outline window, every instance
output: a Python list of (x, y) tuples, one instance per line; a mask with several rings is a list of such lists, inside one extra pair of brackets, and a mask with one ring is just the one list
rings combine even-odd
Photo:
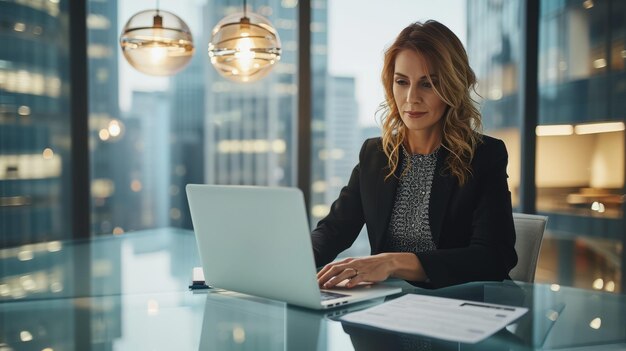
[(246, 84), (231, 82), (220, 76), (211, 65), (206, 52), (211, 30), (223, 16), (242, 10), (242, 3), (224, 0), (201, 2), (189, 1), (160, 1), (160, 7), (176, 14), (188, 24), (194, 37), (195, 53), (189, 65), (176, 75), (169, 77), (151, 77), (135, 71), (119, 54), (119, 34), (126, 21), (137, 12), (146, 9), (146, 3), (89, 1), (90, 93), (90, 121), (92, 185), (92, 221), (94, 234), (116, 234), (141, 229), (170, 226), (192, 228), (184, 187), (190, 183), (295, 186), (296, 165), (297, 75), (297, 17), (295, 2), (255, 1), (248, 9), (269, 18), (278, 30), (282, 45), (281, 61), (269, 76), (255, 83)]
[(62, 0), (54, 2), (31, 2), (5, 1), (1, 3), (0, 20), (0, 78), (0, 247), (13, 246), (34, 242), (71, 238), (71, 169), (73, 165), (71, 157), (70, 113), (69, 78), (69, 27), (64, 19), (68, 14), (69, 1)]
[[(346, 185), (352, 170), (358, 162), (358, 153), (365, 139), (381, 136), (380, 116), (377, 112), (380, 103), (384, 102), (384, 93), (380, 78), (384, 51), (393, 41), (400, 31), (412, 22), (436, 19), (447, 25), (464, 43), (466, 35), (465, 1), (418, 1), (368, 2), (367, 6), (356, 0), (328, 1), (328, 74), (326, 78), (326, 110), (322, 118), (314, 118), (314, 129), (325, 130), (325, 136), (313, 152), (320, 166), (313, 171), (312, 194), (312, 210), (313, 226), (329, 212), (331, 203), (337, 198), (342, 187)], [(370, 246), (364, 229), (352, 247), (340, 256), (357, 256), (370, 254)], [(314, 106), (321, 101), (322, 95), (314, 95)], [(313, 53), (313, 61), (320, 60)], [(323, 169), (323, 176), (315, 173)], [(449, 12), (450, 7), (457, 10)], [(353, 16), (358, 10), (359, 16)]]

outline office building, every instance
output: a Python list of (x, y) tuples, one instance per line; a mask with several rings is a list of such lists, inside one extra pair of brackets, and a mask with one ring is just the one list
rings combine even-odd
[[(538, 56), (538, 124), (536, 128), (535, 191), (537, 212), (549, 216), (548, 226), (539, 261), (537, 280), (609, 291), (619, 290), (623, 283), (625, 228), (623, 214), (624, 172), (624, 121), (626, 114), (622, 106), (626, 98), (624, 79), (624, 19), (626, 7), (622, 1), (590, 1), (540, 1)], [(478, 92), (482, 97), (482, 112), (486, 133), (504, 139), (509, 152), (509, 184), (515, 206), (519, 206), (520, 189), (522, 139), (520, 135), (523, 118), (520, 113), (524, 58), (522, 25), (523, 1), (468, 1), (468, 53), (480, 82)]]
[[(626, 344), (624, 180), (626, 103), (626, 2), (617, 0), (449, 0), (374, 1), (280, 0), (161, 0), (151, 4), (116, 0), (0, 0), (0, 350), (348, 350), (352, 349), (621, 350)], [(448, 256), (424, 276), (386, 281), (404, 290), (384, 302), (405, 294), (438, 296), (434, 316), (448, 298), (467, 300), (459, 308), (502, 318), (501, 312), (524, 311), (518, 319), (476, 343), (458, 341), (459, 334), (437, 327), (452, 320), (458, 327), (467, 321), (426, 317), (425, 332), (388, 331), (390, 322), (406, 328), (425, 316), (408, 313), (410, 305), (373, 327), (343, 321), (340, 316), (370, 307), (390, 307), (378, 298), (350, 307), (339, 303), (323, 313), (292, 305), (302, 296), (318, 297), (315, 270), (280, 252), (306, 256), (306, 229), (281, 231), (304, 251), (299, 253), (263, 225), (300, 224), (271, 198), (259, 200), (273, 216), (241, 215), (241, 202), (229, 202), (230, 226), (246, 220), (246, 238), (211, 221), (202, 235), (228, 235), (238, 245), (225, 247), (216, 240), (207, 242), (224, 254), (219, 261), (240, 260), (262, 252), (252, 264), (204, 265), (205, 282), (197, 273), (208, 250), (198, 247), (187, 203), (185, 185), (193, 183), (302, 187), (311, 226), (324, 217), (354, 168), (363, 139), (381, 136), (380, 125), (361, 125), (381, 98), (363, 87), (379, 83), (379, 68), (360, 64), (382, 58), (383, 45), (375, 44), (378, 34), (390, 41), (409, 16), (440, 19), (434, 10), (466, 15), (468, 55), (480, 81), (475, 96), (480, 103), (485, 133), (503, 140), (508, 148), (508, 180), (514, 212), (517, 236), (518, 265), (508, 273), (515, 281), (493, 281), (505, 274), (486, 254), (499, 240), (476, 240), (482, 233), (510, 233), (506, 229), (491, 231), (492, 219), (475, 220), (485, 201), (466, 211), (457, 210), (492, 193), (481, 172), (465, 193), (451, 184), (451, 197), (470, 192), (472, 199), (448, 202), (451, 215), (437, 222), (439, 252), (418, 253), (418, 257)], [(217, 73), (206, 52), (212, 29), (224, 16), (241, 11), (245, 7), (270, 19), (282, 39), (282, 59), (264, 79), (248, 84), (228, 80)], [(153, 77), (137, 72), (120, 52), (120, 28), (133, 14), (153, 6), (176, 14), (191, 27), (196, 52), (187, 66), (173, 76)], [(366, 256), (390, 230), (377, 216), (389, 207), (392, 194), (384, 183), (361, 182), (361, 194), (348, 194), (349, 215), (339, 219), (353, 235), (357, 229), (360, 202), (378, 235), (371, 243), (364, 228), (355, 241), (339, 234), (336, 244), (345, 249), (337, 258)], [(459, 212), (463, 220), (472, 221), (468, 247), (445, 242)], [(148, 18), (156, 28), (145, 46), (149, 59), (162, 59), (168, 52), (156, 44), (165, 28), (158, 15)], [(344, 263), (353, 280), (363, 278), (367, 285), (356, 288), (372, 291), (368, 269), (359, 259)], [(241, 286), (221, 286), (213, 268)], [(472, 337), (481, 333), (479, 324), (463, 325)], [(365, 167), (361, 175), (377, 177), (377, 170)], [(415, 269), (388, 271), (392, 275), (415, 273)], [(299, 150), (310, 149), (310, 158), (299, 157)], [(386, 252), (374, 259), (400, 258)], [(282, 280), (292, 283), (278, 295)], [(301, 174), (310, 175), (310, 184), (302, 184)], [(310, 132), (303, 133), (297, 124), (303, 121)], [(443, 19), (464, 41), (463, 33)], [(252, 54), (240, 46), (238, 56)], [(537, 87), (525, 85), (537, 77)], [(446, 288), (426, 290), (438, 283)]]
[[(168, 115), (169, 119), (169, 127), (167, 139), (163, 143), (168, 144), (170, 155), (168, 172), (171, 180), (168, 188), (169, 194), (169, 212), (167, 217), (171, 226), (191, 229), (192, 225), (187, 203), (185, 188), (187, 184), (201, 184), (205, 182), (205, 132), (206, 106), (205, 70), (213, 68), (207, 65), (206, 58), (203, 52), (194, 56), (188, 66), (181, 72), (172, 78), (168, 96), (172, 99), (171, 108)], [(198, 42), (205, 43), (207, 39), (205, 35), (200, 35)]]
[(68, 238), (72, 229), (70, 220), (71, 182), (70, 176), (73, 165), (70, 155), (71, 140), (69, 128), (70, 120), (70, 98), (64, 93), (69, 83), (69, 73), (66, 67), (69, 61), (69, 36), (67, 23), (62, 20), (68, 14), (67, 3), (2, 2), (0, 14), (0, 53), (0, 246), (14, 246), (27, 243)]
[(358, 117), (358, 106), (355, 94), (355, 81), (353, 77), (340, 77), (330, 76), (327, 87), (326, 136), (326, 147), (322, 156), (327, 161), (325, 180), (317, 185), (326, 187), (326, 203), (331, 204), (337, 197), (342, 187), (347, 184), (352, 170), (358, 162), (358, 153), (362, 141), (360, 133)]
[[(281, 58), (271, 75), (258, 82), (243, 85), (223, 79), (211, 66), (206, 71), (206, 84), (205, 167), (205, 181), (211, 184), (229, 184), (294, 186), (296, 182), (295, 166), (297, 150), (296, 122), (297, 108), (297, 41), (296, 2), (284, 1), (269, 1), (254, 4), (251, 9), (271, 19), (279, 34), (282, 44)], [(324, 180), (325, 161), (320, 158), (320, 151), (325, 148), (326, 126), (325, 108), (327, 71), (326, 54), (326, 1), (317, 1), (312, 4), (312, 75), (313, 95), (311, 152), (312, 156), (311, 175), (312, 184)], [(209, 11), (204, 23), (214, 23), (227, 14), (240, 11), (239, 7), (228, 2), (212, 1), (206, 7), (217, 10)], [(325, 204), (325, 193), (312, 191), (311, 196), (311, 208)], [(312, 213), (312, 223), (321, 218)]]

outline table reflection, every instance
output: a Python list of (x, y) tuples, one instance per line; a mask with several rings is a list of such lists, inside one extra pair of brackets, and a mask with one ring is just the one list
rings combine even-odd
[(171, 228), (164, 228), (129, 234), (125, 236), (98, 237), (91, 240), (80, 240), (63, 242), (57, 241), (26, 245), (20, 247), (0, 249), (0, 302), (49, 298), (87, 297), (134, 293), (180, 291), (186, 290), (191, 277), (191, 269), (200, 264), (193, 232)]
[(344, 314), (373, 306), (382, 302), (383, 298), (356, 304), (352, 306), (328, 311), (315, 311), (289, 305), (284, 303), (231, 292), (220, 291), (212, 293), (208, 293), (205, 304), (200, 343), (200, 350), (295, 350), (310, 351), (332, 349), (344, 350), (351, 345), (349, 337), (343, 332), (338, 321), (334, 320)]
[(390, 281), (405, 292), (529, 308), (528, 313), (511, 325), (482, 342), (473, 345), (445, 342), (435, 339), (389, 332), (341, 322), (341, 315), (382, 303), (383, 298), (327, 311), (314, 311), (287, 305), (283, 303), (220, 290), (188, 291), (192, 268), (200, 265), (195, 240), (192, 232), (167, 228), (118, 237), (70, 242), (53, 242), (0, 250), (0, 350), (319, 350), (431, 349), (436, 350), (508, 350), (592, 348), (597, 350), (626, 349), (626, 295), (551, 285), (504, 282), (477, 282), (436, 290), (419, 289), (401, 281)]

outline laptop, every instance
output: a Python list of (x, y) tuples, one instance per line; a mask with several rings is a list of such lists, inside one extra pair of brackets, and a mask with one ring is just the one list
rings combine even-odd
[(286, 302), (290, 304), (315, 309), (332, 308), (401, 292), (401, 288), (380, 284), (369, 284), (349, 289), (339, 288), (320, 290), (316, 277), (316, 270), (307, 217), (302, 192), (297, 188), (201, 185), (189, 184), (186, 188), (192, 220), (206, 284), (215, 287)]

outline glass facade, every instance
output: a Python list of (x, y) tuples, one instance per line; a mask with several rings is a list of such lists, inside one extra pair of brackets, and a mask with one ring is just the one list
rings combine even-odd
[[(136, 201), (122, 185), (130, 183), (127, 170), (132, 167), (133, 154), (128, 152), (127, 146), (134, 135), (133, 126), (121, 118), (119, 102), (118, 53), (119, 49), (118, 38), (118, 22), (117, 18), (118, 4), (117, 0), (109, 1), (87, 1), (87, 31), (88, 36), (87, 53), (88, 57), (89, 131), (91, 190), (91, 219), (92, 233), (96, 234), (111, 233), (115, 227), (119, 227), (136, 217), (129, 208), (138, 208)], [(129, 157), (122, 158), (123, 153)]]
[[(206, 65), (206, 92), (205, 96), (206, 120), (204, 128), (206, 134), (205, 149), (206, 154), (205, 179), (210, 184), (270, 185), (295, 186), (295, 160), (297, 148), (297, 141), (295, 136), (297, 109), (297, 2), (271, 1), (256, 2), (251, 10), (269, 18), (277, 29), (282, 43), (281, 59), (269, 76), (255, 83), (243, 84), (228, 81), (220, 76), (210, 65), (207, 59), (203, 61)], [(225, 15), (241, 11), (241, 3), (229, 1), (209, 1), (206, 13), (210, 16), (204, 23), (216, 23)]]
[(547, 277), (554, 277), (564, 284), (621, 292), (621, 269), (624, 234), (623, 216), (624, 172), (624, 126), (625, 110), (613, 109), (613, 104), (626, 99), (626, 92), (619, 88), (624, 58), (615, 53), (623, 42), (618, 33), (623, 32), (624, 5), (622, 1), (596, 0), (592, 1), (542, 1), (540, 13), (539, 68), (539, 125), (537, 129), (537, 152), (536, 167), (537, 211), (549, 216), (549, 229), (556, 239), (551, 247), (558, 258), (556, 265), (542, 270)]
[[(353, 36), (337, 45), (350, 49), (352, 72), (333, 71), (329, 61), (332, 36), (345, 31), (345, 26), (331, 32), (328, 0), (311, 0), (312, 125), (310, 170), (297, 169), (298, 25), (296, 0), (262, 0), (249, 4), (249, 9), (270, 19), (282, 40), (282, 59), (267, 78), (247, 85), (228, 81), (215, 72), (205, 52), (212, 27), (223, 17), (242, 10), (240, 0), (162, 0), (161, 5), (186, 20), (194, 36), (196, 51), (188, 67), (172, 77), (154, 78), (133, 71), (120, 55), (118, 39), (125, 21), (142, 8), (133, 2), (87, 0), (87, 31), (91, 225), (91, 235), (116, 234), (149, 228), (171, 227), (192, 228), (184, 188), (189, 183), (296, 186), (297, 171), (311, 172), (311, 226), (325, 216), (357, 161), (358, 149), (365, 137), (379, 136), (381, 130), (371, 123), (376, 112), (366, 104), (382, 102), (382, 95), (364, 101), (360, 93), (364, 85), (378, 85), (379, 67), (360, 66), (360, 61), (375, 56), (379, 64), (384, 47), (374, 35)], [(624, 255), (624, 124), (626, 105), (626, 2), (615, 0), (541, 0), (538, 50), (539, 112), (536, 133), (536, 211), (550, 217), (537, 272), (538, 281), (622, 292)], [(72, 159), (68, 1), (0, 0), (0, 77), (0, 246), (5, 247), (72, 238), (72, 173), (75, 168)], [(514, 207), (519, 208), (522, 169), (520, 128), (526, 116), (520, 116), (523, 54), (523, 0), (473, 0), (467, 2), (467, 46), (471, 64), (480, 79), (476, 97), (480, 101), (485, 133), (505, 140), (509, 153), (509, 183)], [(410, 21), (418, 20), (399, 1), (391, 12), (399, 16), (374, 29), (388, 42)], [(363, 235), (347, 255), (368, 254), (369, 245)], [(357, 74), (370, 71), (371, 81)], [(356, 17), (350, 26), (364, 27)], [(368, 54), (356, 50), (374, 47)]]
[[(617, 108), (626, 98), (624, 79), (624, 28), (625, 4), (620, 1), (556, 1), (540, 0), (538, 67), (539, 94), (535, 165), (536, 211), (549, 217), (537, 270), (537, 281), (612, 291), (621, 291), (624, 232), (623, 213), (624, 175), (624, 109)], [(525, 1), (485, 1), (468, 1), (468, 45), (471, 62), (480, 79), (483, 117), (486, 133), (505, 139), (509, 153), (509, 179), (514, 205), (519, 195), (520, 159), (520, 127), (523, 116), (518, 116), (521, 82), (518, 78), (523, 46), (521, 31)]]
[(71, 154), (69, 76), (69, 29), (67, 20), (69, 1), (0, 1), (0, 112), (0, 246), (4, 247), (49, 240), (67, 239), (71, 237)]
[[(117, 61), (119, 31), (125, 20), (134, 14), (115, 1), (89, 2), (90, 124), (92, 212), (92, 233), (97, 234), (119, 234), (140, 229), (170, 226), (192, 229), (184, 187), (190, 183), (290, 186), (296, 186), (297, 54), (297, 2), (267, 0), (249, 5), (247, 9), (267, 17), (277, 29), (282, 42), (282, 58), (269, 76), (257, 82), (245, 84), (232, 82), (219, 75), (212, 66), (206, 52), (212, 28), (223, 17), (243, 10), (241, 2), (222, 0), (209, 0), (201, 3), (190, 1), (184, 4), (161, 4), (186, 20), (194, 36), (196, 51), (189, 65), (173, 77), (158, 78), (130, 73), (145, 81), (154, 82), (151, 86), (141, 85), (129, 79), (118, 80), (118, 71), (128, 72), (129, 64), (122, 59)], [(312, 6), (316, 25), (313, 34), (315, 51), (313, 81), (321, 84), (313, 94), (324, 93), (326, 72), (325, 45), (325, 1), (316, 1)], [(314, 155), (318, 154), (316, 147), (323, 142), (324, 130), (322, 124), (313, 134)], [(313, 160), (314, 179), (324, 177), (324, 165), (319, 163), (319, 157)], [(323, 96), (315, 108), (314, 115), (323, 118), (324, 102)]]
[(479, 81), (476, 91), (476, 100), (480, 102), (484, 132), (505, 142), (509, 156), (509, 161), (507, 171), (509, 178), (508, 182), (512, 197), (512, 202), (514, 209), (519, 206), (520, 184), (520, 173), (521, 153), (520, 128), (522, 121), (519, 108), (521, 99), (520, 90), (521, 83), (520, 70), (520, 65), (523, 55), (522, 39), (520, 29), (520, 13), (524, 2), (520, 0), (512, 1), (468, 1), (468, 34), (467, 47), (470, 63)]

